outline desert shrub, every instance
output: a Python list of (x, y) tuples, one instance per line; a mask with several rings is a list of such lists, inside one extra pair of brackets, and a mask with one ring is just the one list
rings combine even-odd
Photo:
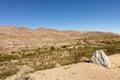
[(51, 49), (52, 51), (57, 49), (54, 48), (56, 47), (51, 46), (53, 47), (50, 47), (50, 51)]
[(0, 75), (0, 79), (4, 80), (6, 77), (11, 76), (17, 73), (14, 71), (7, 71), (1, 74)]
[(99, 43), (109, 44), (113, 44), (113, 42), (111, 41), (102, 41)]
[(110, 55), (120, 53), (120, 49), (119, 46), (109, 46), (104, 49), (107, 51), (105, 51), (107, 55)]
[(61, 46), (61, 48), (68, 48), (66, 47), (68, 46), (65, 45)]
[(0, 62), (7, 61), (14, 60), (19, 58), (19, 56), (15, 55), (1, 55), (0, 58)]
[(33, 71), (33, 68), (29, 67), (25, 65), (23, 66), (22, 66), (21, 70), (16, 74), (13, 76), (7, 78), (6, 80), (28, 80), (29, 78), (29, 76), (27, 74)]
[(22, 58), (27, 58), (30, 57), (28, 58), (36, 56), (35, 53), (29, 53), (27, 54), (22, 54)]
[(7, 66), (2, 66), (0, 72), (0, 79), (4, 79), (9, 76), (14, 75), (18, 70), (19, 69), (12, 65), (5, 65)]
[(53, 68), (55, 67), (55, 64), (53, 63), (47, 63), (49, 64), (44, 64), (36, 66), (35, 65), (35, 70), (43, 70)]
[(94, 51), (99, 50), (97, 49), (101, 49), (97, 47), (85, 46), (84, 48), (82, 47), (80, 47), (79, 51), (80, 49), (81, 53), (80, 56), (83, 57), (91, 58), (92, 55)]
[(115, 46), (116, 45), (119, 45), (120, 43), (120, 41), (114, 41)]

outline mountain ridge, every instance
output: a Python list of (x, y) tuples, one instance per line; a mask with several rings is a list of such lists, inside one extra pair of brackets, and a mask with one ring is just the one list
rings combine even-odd
[(48, 28), (41, 27), (34, 29), (30, 29), (23, 26), (18, 27), (12, 26), (0, 26), (0, 33), (4, 33), (3, 34), (7, 32), (9, 33), (7, 34), (11, 34), (9, 32), (13, 33), (12, 32), (14, 33), (12, 34), (16, 34), (13, 32), (18, 32), (16, 31), (25, 33), (25, 30), (27, 34), (27, 32), (30, 33), (28, 32), (34, 33), (35, 31), (44, 32), (51, 33), (52, 32), (56, 32), (69, 33), (67, 34), (72, 33), (88, 33), (92, 32), (97, 33), (110, 33), (118, 35), (120, 35), (120, 34), (112, 32), (108, 32), (98, 31), (85, 31), (71, 30), (59, 30)]
[(99, 39), (97, 40), (104, 39), (118, 37), (120, 37), (120, 35), (115, 33), (107, 32), (90, 31), (81, 31), (67, 30), (61, 31), (63, 30), (57, 30), (46, 28), (39, 28), (34, 30), (26, 28), (27, 27), (20, 26), (22, 27), (6, 26), (0, 26), (0, 53), (8, 53), (15, 50), (16, 51), (20, 50), (27, 47), (28, 48), (36, 48), (44, 46), (55, 46), (70, 45), (74, 43), (76, 43), (77, 39), (87, 38), (92, 39)]

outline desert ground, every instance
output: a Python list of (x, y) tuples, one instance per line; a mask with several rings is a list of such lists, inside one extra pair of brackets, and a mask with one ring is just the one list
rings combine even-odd
[[(22, 77), (18, 75), (17, 80), (24, 80), (29, 78), (27, 78), (23, 79), (23, 76), (28, 74), (29, 73), (30, 77), (31, 77), (36, 80), (119, 80), (120, 78), (119, 73), (120, 75), (120, 62), (119, 64), (120, 58), (120, 35), (116, 33), (109, 32), (91, 31), (83, 31), (65, 30), (67, 31), (62, 30), (58, 30), (43, 28), (39, 28), (34, 30), (23, 27), (4, 26), (0, 26), (0, 79), (4, 80), (4, 79), (8, 78), (17, 74), (21, 71), (22, 66), (26, 66), (30, 69), (32, 68), (32, 70), (25, 69), (32, 72), (22, 74)], [(112, 68), (111, 69), (107, 69), (101, 66), (95, 64), (89, 63), (85, 63), (84, 60), (85, 59), (89, 60), (93, 54), (96, 50), (103, 50), (109, 58), (111, 63)], [(17, 79), (13, 79), (11, 80), (15, 80)]]
[(35, 80), (120, 80), (120, 61), (119, 63), (120, 59), (120, 54), (118, 54), (116, 55), (109, 56), (109, 57), (111, 64), (112, 68), (111, 69), (107, 69), (99, 65), (98, 65), (91, 63), (79, 63), (66, 66), (56, 68), (47, 70), (39, 71), (35, 72), (29, 75)]

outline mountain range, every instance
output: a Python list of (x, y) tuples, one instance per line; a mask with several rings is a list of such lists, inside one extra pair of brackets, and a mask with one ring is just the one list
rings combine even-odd
[(43, 28), (43, 27), (35, 29), (36, 30), (29, 29), (25, 27), (21, 26), (22, 27), (5, 26), (0, 26), (0, 53), (8, 53), (12, 51), (18, 51), (24, 48), (38, 48), (44, 46), (54, 46), (69, 45), (73, 43), (76, 39), (87, 38), (91, 38), (92, 40), (92, 38), (96, 39), (116, 37), (120, 37), (120, 35), (115, 33), (109, 32), (92, 31), (82, 31), (66, 30), (56, 30), (47, 28)]

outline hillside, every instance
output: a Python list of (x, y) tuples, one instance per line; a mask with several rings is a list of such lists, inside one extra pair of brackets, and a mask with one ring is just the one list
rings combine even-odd
[(67, 45), (74, 44), (74, 41), (77, 39), (86, 38), (97, 39), (104, 38), (102, 39), (106, 38), (119, 37), (120, 35), (113, 33), (104, 32), (88, 31), (72, 31), (74, 30), (60, 31), (51, 29), (43, 28), (39, 28), (34, 30), (23, 27), (4, 26), (1, 26), (0, 29), (0, 53), (11, 53), (13, 51), (20, 50), (26, 48), (26, 47), (31, 49), (34, 48), (38, 48), (44, 46), (56, 46)]
[(39, 28), (34, 30), (23, 27), (2, 26), (1, 26), (0, 29), (0, 79), (3, 79), (14, 74), (15, 74), (20, 71), (20, 68), (25, 65), (33, 68), (34, 70), (35, 71), (47, 69), (54, 68), (59, 65), (60, 66), (68, 65), (72, 64), (81, 63), (83, 58), (86, 57), (84, 58), (90, 59), (94, 51), (99, 50), (103, 50), (106, 54), (107, 55), (120, 54), (120, 35), (115, 33), (108, 32), (88, 31), (80, 31), (68, 30), (64, 31), (51, 29), (43, 28)]

